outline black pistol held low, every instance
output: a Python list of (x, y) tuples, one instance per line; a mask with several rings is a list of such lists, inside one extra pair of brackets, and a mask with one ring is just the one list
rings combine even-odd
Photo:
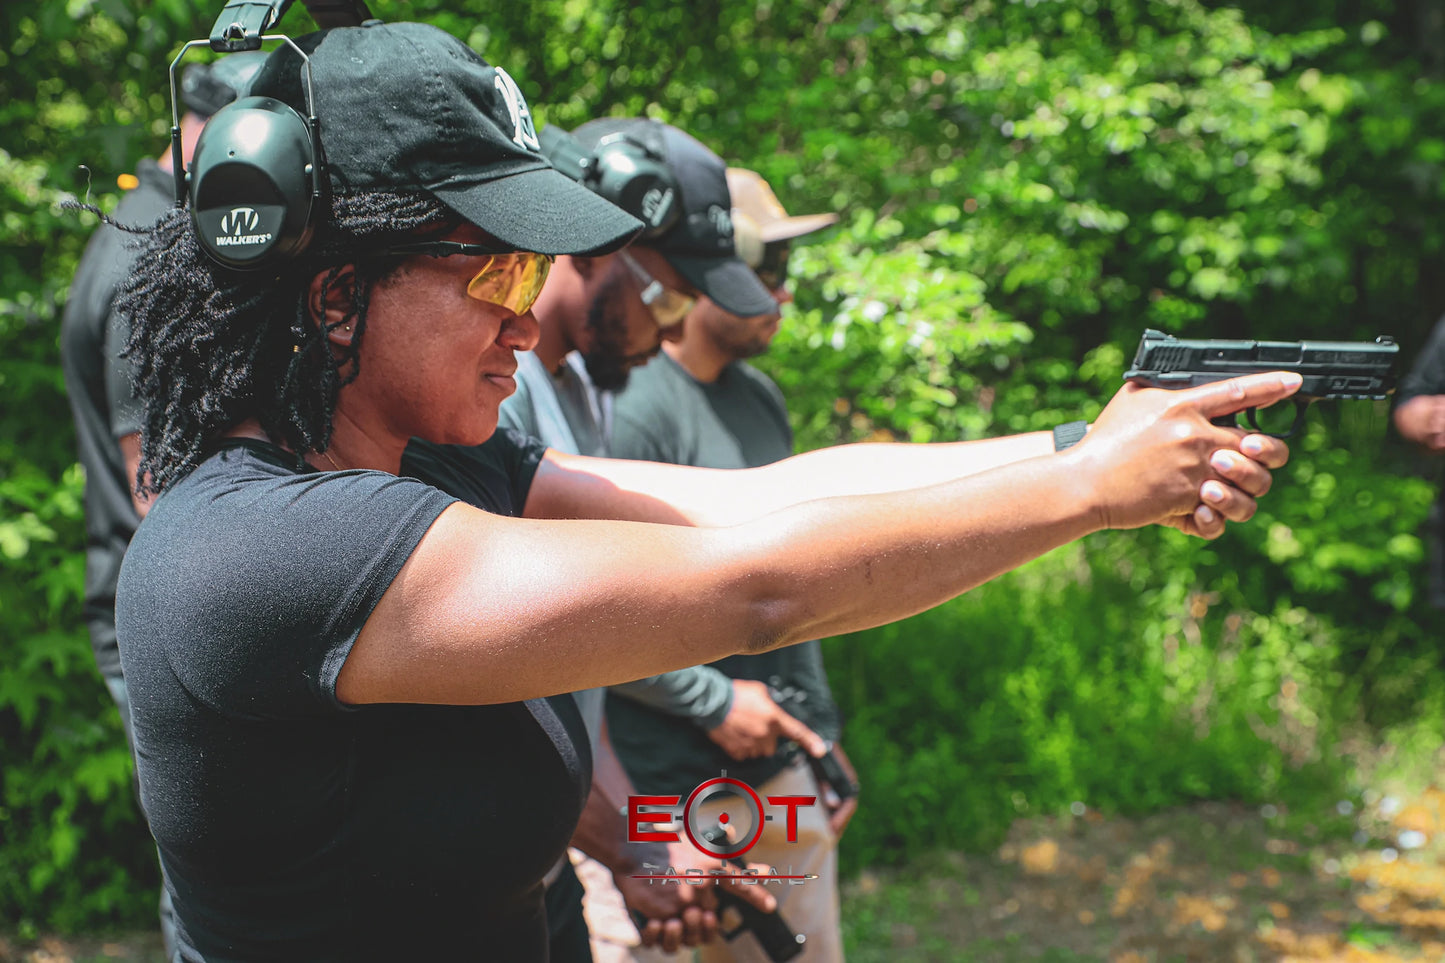
[[(1400, 348), (1392, 337), (1382, 336), (1371, 342), (1313, 341), (1286, 342), (1218, 339), (1182, 339), (1150, 328), (1143, 333), (1132, 367), (1123, 378), (1156, 388), (1183, 389), (1246, 375), (1275, 371), (1288, 371), (1300, 374), (1304, 381), (1295, 396), (1296, 418), (1285, 434), (1264, 433), (1258, 423), (1255, 408), (1248, 408), (1246, 415), (1250, 429), (1281, 438), (1293, 437), (1301, 427), (1309, 404), (1318, 400), (1355, 399), (1381, 400), (1393, 392), (1396, 382), (1395, 367)], [(1237, 424), (1235, 414), (1216, 419), (1216, 423), (1228, 426)]]

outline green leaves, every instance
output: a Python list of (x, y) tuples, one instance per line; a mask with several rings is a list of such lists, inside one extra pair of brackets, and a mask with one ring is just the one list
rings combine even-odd
[[(784, 386), (802, 448), (869, 438), (943, 440), (1039, 429), (1095, 415), (1114, 390), (1145, 326), (1202, 337), (1398, 338), (1410, 358), (1441, 309), (1437, 262), (1445, 244), (1445, 87), (1423, 0), (1243, 0), (1227, 8), (1192, 0), (905, 0), (827, 5), (790, 0), (542, 0), (506, 9), (465, 0), (415, 0), (377, 13), (437, 23), (509, 70), (542, 120), (568, 127), (607, 113), (657, 116), (690, 130), (732, 162), (760, 170), (792, 212), (839, 211), (840, 226), (798, 243), (793, 260), (796, 299), (763, 366)], [(844, 852), (854, 866), (919, 847), (985, 842), (1022, 806), (1048, 809), (1081, 798), (1119, 808), (1151, 807), (1204, 792), (1249, 798), (1330, 775), (1324, 748), (1357, 715), (1387, 721), (1438, 704), (1438, 618), (1424, 602), (1421, 529), (1434, 492), (1388, 438), (1384, 408), (1350, 402), (1317, 412), (1256, 520), (1208, 546), (1160, 531), (1104, 536), (1048, 558), (927, 617), (830, 645), (829, 663), (850, 718), (847, 746), (870, 788)], [(92, 668), (81, 620), (81, 492), (56, 352), (58, 313), (94, 217), (57, 208), (71, 194), (111, 210), (118, 176), (164, 148), (169, 119), (165, 69), (182, 41), (206, 33), (218, 8), (183, 0), (9, 0), (0, 37), (0, 646), (0, 766), (0, 919), (54, 927), (149, 918), (155, 859), (131, 805), (120, 724)], [(309, 25), (299, 3), (281, 26), (298, 34)]]

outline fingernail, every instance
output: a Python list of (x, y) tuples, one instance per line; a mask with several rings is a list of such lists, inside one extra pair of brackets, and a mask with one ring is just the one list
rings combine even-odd
[(1213, 453), (1210, 460), (1211, 465), (1217, 470), (1222, 472), (1226, 472), (1235, 467), (1235, 458), (1231, 453), (1221, 450)]
[(1216, 517), (1214, 511), (1206, 505), (1201, 505), (1196, 508), (1195, 513), (1197, 520), (1203, 524), (1210, 524), (1214, 522)]
[(1280, 381), (1283, 386), (1292, 388), (1301, 385), (1303, 378), (1299, 373), (1293, 372), (1286, 372), (1281, 374)]
[(1243, 452), (1247, 454), (1253, 455), (1261, 453), (1263, 449), (1263, 441), (1257, 436), (1252, 435), (1246, 437), (1241, 443), (1240, 447)]
[(1214, 502), (1221, 502), (1225, 497), (1225, 492), (1222, 486), (1213, 481), (1206, 481), (1201, 488), (1201, 497)]

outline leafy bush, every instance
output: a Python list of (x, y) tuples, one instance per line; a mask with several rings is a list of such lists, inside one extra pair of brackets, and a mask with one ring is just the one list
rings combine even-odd
[[(1038, 429), (1094, 414), (1114, 390), (1143, 327), (1207, 336), (1399, 338), (1410, 357), (1445, 301), (1437, 282), (1445, 234), (1445, 93), (1438, 54), (1445, 44), (1424, 0), (1243, 0), (1233, 8), (1185, 0), (884, 0), (870, 5), (771, 0), (536, 2), (510, 10), (453, 0), (373, 1), (379, 14), (436, 22), (510, 70), (544, 120), (570, 127), (598, 114), (646, 114), (675, 122), (773, 183), (791, 211), (839, 210), (844, 224), (796, 253), (797, 303), (764, 365), (786, 391), (803, 447), (885, 436), (925, 442)], [(1421, 527), (1432, 494), (1401, 450), (1384, 443), (1384, 408), (1353, 402), (1317, 414), (1255, 521), (1208, 545), (1166, 532), (1108, 533), (1059, 551), (922, 618), (827, 644), (831, 675), (850, 720), (846, 744), (867, 785), (844, 855), (852, 867), (938, 845), (985, 845), (1020, 810), (1049, 810), (1076, 800), (1131, 811), (1196, 797), (1287, 798), (1342, 779), (1341, 736), (1360, 721), (1409, 728), (1442, 712), (1437, 616), (1423, 600)], [(73, 192), (112, 207), (115, 178), (164, 146), (169, 115), (163, 70), (181, 39), (203, 34), (219, 6), (181, 0), (13, 0), (3, 5), (0, 58), (0, 391), (0, 660), (0, 926), (66, 929), (149, 920), (157, 871), (133, 806), (121, 729), (93, 668), (80, 620), (80, 486), (57, 360), (57, 311), (93, 218), (58, 212), (55, 201)], [(283, 26), (293, 34), (307, 28), (299, 5)]]

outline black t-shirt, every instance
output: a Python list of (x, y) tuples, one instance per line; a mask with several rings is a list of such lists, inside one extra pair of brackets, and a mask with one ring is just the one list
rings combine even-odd
[[(156, 501), (125, 558), (117, 599), (117, 624), (131, 699), (140, 790), (174, 901), (183, 958), (190, 960), (546, 959), (541, 878), (566, 848), (591, 779), (584, 734), (570, 699), (472, 707), (405, 705), (344, 706), (335, 698), (336, 677), (364, 622), (428, 528), (454, 498), (415, 479), (368, 471), (315, 472), (272, 444), (232, 440)], [(539, 456), (504, 434), (479, 450), (409, 449), (408, 468), (431, 461), (471, 472), (476, 499), (506, 513), (523, 501)]]
[[(140, 430), (140, 409), (131, 389), (130, 366), (118, 357), (128, 335), (128, 327), (115, 316), (112, 302), (121, 283), (129, 276), (137, 258), (136, 237), (104, 224), (93, 235), (78, 266), (65, 307), (60, 332), (62, 365), (77, 433), (79, 459), (86, 473), (85, 512), (87, 539), (84, 613), (99, 669), (106, 678), (120, 677), (120, 662), (115, 639), (114, 604), (116, 581), (123, 555), (139, 521), (130, 495), (135, 479), (128, 477), (117, 439)], [(140, 227), (154, 223), (174, 202), (174, 180), (147, 159), (137, 169), (139, 184), (122, 199), (113, 216), (121, 224)]]
[[(781, 392), (768, 377), (742, 361), (728, 365), (712, 384), (697, 381), (665, 352), (631, 374), (628, 386), (615, 400), (611, 452), (616, 457), (722, 469), (758, 468), (791, 455), (793, 438)], [(732, 759), (698, 727), (623, 696), (606, 700), (610, 740), (639, 793), (684, 793), (722, 771), (756, 786), (782, 770), (796, 750), (784, 744), (774, 756), (740, 762)], [(823, 666), (820, 644), (815, 640), (757, 655), (732, 656), (710, 664), (731, 678), (768, 682), (782, 693), (782, 706), (826, 738), (837, 739), (841, 726)]]

